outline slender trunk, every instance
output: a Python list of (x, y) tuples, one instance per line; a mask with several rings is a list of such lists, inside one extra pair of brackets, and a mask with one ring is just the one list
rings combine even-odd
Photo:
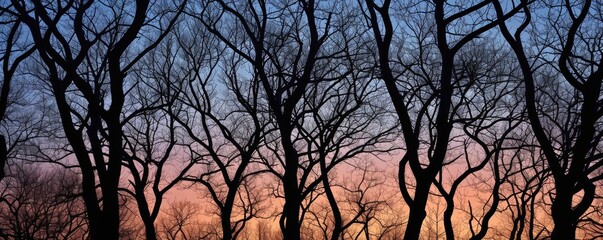
[(445, 198), (447, 206), (444, 212), (444, 219), (443, 219), (446, 237), (449, 240), (453, 240), (455, 239), (452, 221), (452, 218), (454, 210), (454, 201), (453, 196), (447, 196)]
[(524, 215), (525, 210), (518, 209), (518, 215), (513, 221), (513, 226), (510, 232), (509, 240), (520, 240), (521, 238), (522, 232), (523, 230), (525, 214)]
[[(480, 230), (476, 235), (471, 238), (471, 240), (475, 240), (482, 239), (486, 236), (487, 232), (489, 229), (489, 225), (490, 221), (496, 212), (498, 204), (500, 203), (500, 196), (498, 195), (500, 188), (500, 182), (497, 180), (493, 189), (492, 202), (490, 206), (490, 209), (484, 214)], [(496, 167), (499, 165), (495, 165)]]
[[(98, 199), (96, 191), (96, 185), (94, 169), (91, 163), (90, 157), (81, 136), (74, 127), (71, 117), (70, 111), (63, 88), (59, 85), (53, 83), (53, 89), (55, 93), (55, 99), (57, 103), (57, 107), (61, 118), (61, 122), (66, 136), (72, 148), (80, 166), (82, 176), (81, 180), (82, 184), (82, 196), (86, 209), (90, 239), (116, 239), (118, 234), (118, 227), (117, 230), (110, 226), (107, 228), (104, 227), (104, 215), (98, 204)], [(116, 231), (112, 235), (110, 231)], [(57, 74), (53, 74), (55, 78)], [(114, 238), (109, 237), (114, 235)]]
[(0, 181), (4, 178), (5, 174), (5, 166), (7, 161), (8, 155), (6, 143), (5, 138), (3, 135), (0, 135)]
[[(71, 118), (70, 108), (65, 96), (63, 86), (54, 85), (55, 93), (55, 98), (60, 115), (65, 134), (74, 151), (82, 172), (82, 196), (85, 204), (91, 239), (118, 239), (120, 222), (119, 211), (118, 187), (121, 167), (121, 142), (121, 128), (118, 115), (108, 122), (109, 134), (108, 140), (109, 146), (108, 168), (99, 164), (104, 164), (104, 156), (93, 156), (97, 162), (97, 166), (93, 166), (88, 149), (82, 138), (81, 134), (75, 128)], [(97, 185), (94, 167), (96, 167), (98, 175), (100, 188), (102, 195), (102, 205), (99, 207), (99, 200), (97, 194)], [(95, 144), (93, 144), (93, 153), (97, 153), (101, 152), (100, 147), (94, 148)], [(88, 134), (95, 134), (97, 133), (91, 130)]]
[[(536, 196), (532, 196), (531, 201), (530, 199), (529, 214), (530, 212), (528, 235), (529, 233), (529, 239), (535, 239), (541, 234), (536, 234), (538, 235), (534, 236), (535, 222), (535, 214)], [(539, 180), (539, 184), (537, 188), (535, 189), (534, 194), (539, 192), (543, 185), (544, 180)]]
[(519, 216), (517, 218), (514, 222), (514, 226), (513, 228), (517, 230), (513, 231), (512, 230), (512, 234), (515, 233), (517, 234), (511, 236), (511, 238), (516, 238), (514, 239), (521, 240), (522, 238), (522, 234), (524, 230), (525, 226), (526, 208), (526, 201), (521, 200), (523, 201), (519, 212)]
[(136, 200), (140, 215), (144, 225), (145, 229), (145, 235), (147, 240), (157, 240), (156, 234), (156, 230), (154, 224), (154, 219), (151, 215), (149, 208), (148, 203), (144, 194), (144, 189), (141, 184), (138, 184), (139, 187), (136, 187), (135, 192), (136, 196)]
[[(602, 85), (598, 82), (588, 82), (586, 86), (587, 90), (583, 91), (584, 99), (580, 115), (581, 120), (580, 133), (572, 150), (573, 157), (567, 175), (563, 172), (557, 172), (555, 179), (555, 185), (556, 195), (551, 208), (551, 212), (555, 225), (551, 234), (551, 239), (575, 239), (576, 230), (579, 219), (590, 206), (594, 197), (594, 187), (586, 175), (589, 173), (585, 171), (587, 164), (586, 156), (590, 149), (589, 147), (594, 137), (596, 120), (592, 113), (598, 110), (596, 102), (599, 97), (599, 90)], [(576, 186), (581, 186), (584, 191), (582, 198), (576, 206), (572, 205)]]
[(328, 177), (328, 172), (326, 168), (326, 159), (323, 157), (320, 162), (321, 173), (323, 178), (322, 177), (322, 181), (324, 188), (325, 193), (327, 197), (329, 204), (333, 212), (334, 223), (333, 232), (332, 230), (331, 240), (337, 240), (343, 231), (342, 226), (342, 218), (341, 213), (334, 195), (331, 188)]

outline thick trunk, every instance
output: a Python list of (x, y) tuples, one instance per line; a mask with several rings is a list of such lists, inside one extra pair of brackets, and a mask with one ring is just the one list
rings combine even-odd
[[(574, 220), (572, 209), (572, 195), (570, 189), (556, 182), (556, 196), (551, 207), (552, 217), (555, 225), (551, 234), (551, 239), (556, 240), (568, 240), (575, 239), (576, 226), (576, 222)], [(558, 178), (557, 182), (561, 182)]]
[(575, 232), (576, 234), (576, 226), (574, 222), (569, 220), (566, 216), (566, 218), (562, 217), (557, 217), (553, 216), (555, 224), (554, 228), (551, 234), (551, 239), (554, 240), (569, 240), (576, 239)]
[(108, 139), (109, 145), (109, 154), (107, 168), (106, 172), (107, 174), (104, 185), (101, 180), (101, 186), (103, 194), (103, 213), (104, 223), (103, 223), (108, 235), (108, 239), (115, 239), (119, 238), (120, 215), (119, 196), (118, 189), (121, 172), (122, 156), (122, 139), (123, 133), (120, 121), (119, 114), (109, 116), (105, 121), (109, 130), (109, 135)]
[(117, 187), (107, 187), (103, 188), (103, 220), (100, 227), (101, 231), (102, 238), (92, 238), (95, 239), (119, 239), (119, 228), (120, 224), (119, 209), (119, 204), (118, 200)]
[(413, 202), (409, 205), (410, 209), (407, 227), (406, 227), (404, 239), (407, 240), (418, 240), (420, 235), (421, 231), (422, 224), (426, 216), (426, 212), (425, 209), (429, 193), (429, 189), (431, 185), (431, 181), (423, 181), (417, 180), (417, 187), (415, 192), (415, 196)]
[(221, 210), (221, 219), (222, 235), (223, 235), (222, 239), (224, 240), (228, 240), (233, 239), (233, 235), (231, 227), (231, 222), (230, 220), (232, 212), (232, 205), (230, 205), (226, 204)]
[(424, 220), (426, 216), (426, 212), (423, 206), (423, 208), (419, 207), (412, 207), (409, 213), (409, 218), (407, 226), (405, 232), (404, 239), (409, 240), (414, 240), (419, 239), (420, 234), (423, 221)]
[(564, 226), (569, 228), (564, 229), (562, 225), (563, 224), (555, 223), (555, 226), (551, 235), (551, 239), (554, 240), (558, 239), (561, 240), (569, 240), (576, 239), (575, 236), (575, 227), (572, 228), (571, 224), (566, 224), (568, 225)]
[(156, 232), (154, 224), (154, 221), (151, 219), (146, 219), (142, 222), (144, 222), (145, 228), (145, 232), (146, 240), (157, 240)]
[(222, 239), (225, 240), (235, 239), (231, 223), (231, 217), (234, 204), (238, 189), (239, 184), (238, 182), (234, 182), (229, 185), (229, 191), (227, 195), (226, 201), (221, 209), (221, 224), (223, 235)]
[(300, 231), (299, 211), (301, 207), (300, 191), (299, 189), (297, 176), (298, 164), (298, 157), (297, 152), (289, 138), (292, 132), (289, 123), (281, 123), (282, 144), (285, 151), (285, 162), (286, 160), (285, 172), (283, 178), (283, 185), (285, 196), (285, 203), (283, 209), (284, 224), (284, 229), (282, 229), (284, 239), (297, 240), (301, 240)]
[(283, 186), (285, 190), (285, 203), (283, 209), (283, 214), (285, 218), (285, 225), (283, 231), (283, 235), (284, 239), (300, 240), (300, 232), (299, 215), (300, 203), (298, 190), (297, 181), (296, 171), (292, 171), (287, 165), (287, 169), (284, 178)]

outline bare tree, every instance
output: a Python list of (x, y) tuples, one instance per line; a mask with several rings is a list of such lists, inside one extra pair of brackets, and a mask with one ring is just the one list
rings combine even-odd
[[(123, 1), (116, 9), (102, 2), (73, 0), (64, 2), (12, 1), (7, 9), (26, 25), (29, 30), (28, 35), (33, 41), (41, 63), (45, 72), (42, 78), (50, 85), (62, 124), (63, 130), (78, 163), (82, 178), (82, 194), (86, 208), (89, 223), (90, 237), (94, 239), (117, 239), (119, 235), (119, 202), (118, 192), (123, 152), (122, 112), (127, 92), (124, 88), (127, 77), (127, 71), (165, 36), (166, 32), (173, 24), (175, 17), (167, 23), (156, 23), (158, 36), (138, 52), (134, 53), (130, 47), (136, 40), (142, 30), (149, 25), (148, 19), (157, 17), (159, 22), (172, 15), (161, 12), (148, 18), (150, 1), (140, 0), (131, 5)], [(96, 192), (98, 185), (100, 192)]]
[(87, 232), (87, 226), (85, 216), (85, 210), (79, 194), (81, 190), (79, 186), (79, 176), (69, 170), (57, 169), (43, 170), (39, 167), (35, 168), (29, 165), (17, 164), (9, 167), (9, 173), (2, 185), (0, 200), (0, 227), (3, 231), (5, 238), (18, 239), (52, 239), (83, 238)]
[[(603, 58), (598, 50), (593, 50), (603, 44), (601, 40), (601, 2), (589, 0), (575, 3), (567, 1), (545, 1), (546, 6), (552, 9), (549, 15), (540, 20), (533, 12), (536, 6), (528, 7), (528, 1), (520, 1), (523, 5), (521, 24), (511, 30), (505, 21), (499, 21), (501, 32), (515, 53), (523, 74), (525, 88), (526, 106), (531, 127), (554, 179), (554, 194), (549, 195), (552, 199), (551, 212), (555, 226), (551, 234), (551, 239), (575, 239), (577, 227), (581, 217), (587, 212), (595, 198), (596, 182), (601, 179), (600, 170), (603, 165), (600, 148), (603, 132), (601, 128), (601, 118), (603, 114), (601, 102), (601, 86), (603, 82)], [(529, 29), (533, 29), (538, 32), (549, 31), (551, 33), (538, 36), (532, 42), (542, 45), (530, 46), (547, 55), (532, 56), (532, 51), (527, 49), (526, 40), (522, 39), (523, 32)], [(542, 57), (551, 67), (540, 68), (546, 71), (556, 71), (560, 74), (542, 74), (534, 57)], [(550, 86), (563, 86), (559, 88), (541, 88), (539, 76), (545, 77)], [(499, 19), (504, 13), (504, 7), (497, 1), (493, 1)], [(543, 92), (549, 90), (569, 88), (569, 91)]]
[[(15, 95), (11, 96), (11, 86), (14, 81), (15, 74), (21, 63), (31, 55), (35, 50), (24, 38), (22, 32), (22, 21), (12, 14), (6, 9), (10, 6), (1, 5), (0, 12), (3, 15), (0, 26), (3, 31), (9, 30), (0, 41), (0, 45), (2, 48), (0, 60), (2, 64), (1, 74), (2, 74), (0, 93), (0, 122), (5, 122), (7, 115), (7, 109), (14, 103)], [(0, 181), (4, 178), (5, 174), (4, 169), (7, 163), (11, 151), (19, 141), (7, 142), (4, 134), (0, 134)]]
[[(210, 2), (199, 9), (208, 9), (200, 14), (200, 21), (232, 52), (237, 56), (238, 69), (248, 69), (251, 80), (251, 90), (255, 86), (267, 112), (270, 125), (261, 133), (265, 138), (261, 153), (266, 166), (280, 181), (278, 186), (283, 188), (276, 195), (285, 199), (280, 224), (283, 235), (290, 239), (300, 239), (300, 231), (305, 211), (313, 201), (308, 198), (321, 183), (324, 187), (327, 197), (337, 216), (336, 199), (329, 191), (328, 174), (338, 163), (364, 152), (381, 140), (384, 135), (381, 126), (374, 121), (379, 114), (378, 107), (366, 104), (370, 95), (376, 94), (376, 87), (358, 75), (352, 60), (359, 57), (350, 54), (352, 36), (346, 35), (346, 4), (316, 2), (312, 0), (292, 3), (258, 1), (238, 5), (225, 1)], [(336, 216), (336, 230), (331, 237), (337, 238), (341, 233), (341, 218)], [(374, 134), (366, 129), (370, 126), (376, 126)], [(366, 116), (367, 122), (354, 121)], [(331, 111), (320, 111), (327, 106)]]
[(490, 167), (492, 178), (490, 191), (491, 200), (486, 204), (488, 208), (479, 224), (481, 228), (474, 239), (482, 239), (485, 235), (489, 225), (489, 221), (496, 212), (500, 200), (499, 193), (501, 185), (505, 182), (510, 172), (501, 166), (501, 160), (505, 155), (504, 151), (512, 151), (508, 143), (519, 125), (523, 123), (521, 104), (516, 104), (515, 99), (509, 97), (518, 89), (519, 84), (513, 75), (516, 69), (508, 56), (510, 52), (481, 40), (468, 44), (468, 49), (460, 51), (458, 58), (459, 64), (453, 73), (454, 86), (461, 90), (453, 104), (453, 122), (461, 127), (465, 137), (461, 137), (450, 143), (449, 157), (444, 166), (459, 167), (466, 170), (453, 170), (440, 173), (439, 177), (434, 180), (434, 184), (446, 202), (446, 207), (443, 213), (443, 224), (447, 238), (452, 239), (459, 234), (454, 232), (453, 221), (453, 216), (456, 206), (455, 201), (457, 190), (473, 176)]
[[(344, 171), (343, 182), (341, 185), (343, 192), (339, 194), (345, 196), (342, 201), (342, 209), (345, 209), (343, 230), (342, 239), (394, 239), (402, 237), (398, 230), (403, 226), (405, 219), (401, 213), (402, 205), (396, 192), (394, 187), (387, 184), (391, 178), (388, 169), (375, 167), (380, 162), (360, 161), (350, 172)], [(359, 176), (349, 180), (348, 176)]]
[[(599, 0), (568, 1), (554, 0), (393, 1), (389, 0), (331, 1), (301, 0), (211, 0), (170, 2), (143, 0), (11, 0), (0, 3), (0, 65), (0, 238), (177, 239), (214, 239), (279, 238), (268, 223), (286, 239), (385, 239), (454, 238), (480, 239), (505, 236), (511, 239), (568, 239), (601, 237), (603, 193), (599, 187), (603, 181), (603, 69), (603, 2)], [(180, 187), (200, 193), (205, 204), (171, 201), (169, 196)], [(52, 165), (60, 169), (41, 170)], [(468, 228), (456, 227), (468, 221)]]
[[(215, 19), (210, 16), (203, 16), (202, 22), (233, 51), (238, 54), (252, 65), (254, 76), (266, 95), (266, 99), (270, 107), (271, 113), (278, 125), (285, 157), (285, 173), (282, 180), (286, 198), (280, 225), (284, 236), (293, 239), (300, 239), (300, 225), (299, 213), (302, 200), (299, 195), (299, 186), (297, 174), (299, 163), (299, 155), (291, 139), (294, 127), (291, 121), (295, 107), (300, 101), (310, 80), (316, 61), (316, 57), (323, 42), (327, 38), (326, 30), (321, 37), (318, 30), (315, 12), (315, 4), (312, 0), (308, 2), (304, 1), (297, 4), (279, 6), (275, 5), (271, 6), (265, 2), (250, 2), (236, 7), (224, 1), (219, 1), (213, 6), (204, 7), (204, 9), (218, 8), (215, 16), (231, 17), (230, 29), (220, 29), (216, 27), (221, 19)], [(269, 69), (282, 70), (279, 62), (273, 62), (272, 66), (265, 63), (266, 57), (279, 57), (272, 60), (279, 60), (281, 54), (270, 56), (266, 40), (274, 34), (275, 47), (284, 45), (277, 43), (287, 41), (291, 50), (283, 54), (295, 54), (286, 58), (294, 57), (288, 61), (296, 62), (294, 76), (290, 77), (282, 72), (269, 73)], [(280, 24), (275, 21), (268, 27), (269, 14), (268, 7), (274, 7), (280, 11), (297, 12), (301, 13), (291, 16), (281, 14)], [(307, 54), (301, 47), (302, 42), (309, 47)], [(309, 38), (301, 37), (299, 30), (309, 34)], [(289, 21), (294, 21), (300, 24), (290, 25)], [(236, 31), (235, 27), (241, 27), (244, 31)], [(281, 31), (272, 33), (268, 30), (279, 30), (280, 27)], [(305, 62), (299, 63), (303, 55)], [(277, 76), (273, 81), (270, 76)], [(279, 41), (279, 36), (285, 37)], [(282, 86), (274, 84), (281, 82)], [(247, 44), (251, 49), (247, 51)], [(294, 39), (299, 41), (295, 44)], [(301, 20), (305, 17), (307, 21)]]
[(126, 175), (129, 180), (130, 185), (121, 189), (136, 200), (139, 214), (145, 227), (146, 239), (156, 239), (157, 235), (155, 227), (155, 222), (159, 215), (165, 195), (179, 183), (181, 179), (193, 166), (195, 162), (189, 161), (188, 157), (178, 153), (187, 151), (187, 146), (182, 146), (183, 140), (179, 137), (182, 133), (170, 112), (179, 93), (172, 85), (176, 83), (182, 73), (174, 69), (174, 35), (172, 34), (156, 48), (152, 50), (136, 69), (132, 71), (137, 79), (131, 89), (131, 94), (126, 106), (131, 112), (124, 124), (124, 165), (129, 171)]
[(208, 239), (212, 236), (212, 232), (203, 233), (200, 235), (193, 230), (195, 225), (203, 224), (196, 219), (196, 216), (200, 210), (198, 206), (195, 203), (186, 201), (178, 201), (168, 204), (169, 208), (166, 210), (164, 216), (159, 221), (159, 229), (158, 234), (163, 239), (168, 239), (172, 240), (181, 239)]
[[(378, 66), (381, 78), (386, 86), (399, 120), (402, 129), (406, 151), (399, 164), (399, 186), (403, 197), (410, 209), (408, 222), (405, 233), (405, 239), (418, 239), (423, 221), (426, 216), (425, 208), (430, 194), (430, 190), (437, 176), (441, 176), (442, 170), (454, 157), (449, 157), (450, 142), (459, 137), (453, 130), (456, 120), (458, 104), (453, 96), (464, 95), (462, 81), (457, 81), (454, 75), (459, 53), (466, 45), (496, 26), (497, 22), (491, 20), (488, 16), (490, 1), (478, 1), (465, 4), (449, 3), (445, 1), (415, 2), (409, 3), (405, 11), (410, 15), (428, 14), (433, 17), (417, 17), (418, 21), (409, 23), (408, 30), (417, 36), (417, 45), (408, 46), (416, 49), (418, 58), (405, 59), (399, 56), (402, 67), (397, 67), (394, 53), (403, 49), (393, 49), (392, 43), (396, 34), (393, 22), (399, 19), (393, 19), (389, 12), (391, 1), (386, 0), (380, 5), (372, 1), (365, 1), (367, 21), (373, 31), (376, 46), (378, 50)], [(517, 7), (508, 13), (498, 17), (502, 19), (508, 18), (521, 9)], [(448, 232), (447, 237), (452, 238), (455, 234)], [(411, 78), (406, 77), (415, 75)]]
[(256, 228), (252, 231), (256, 233), (257, 234), (257, 238), (255, 239), (262, 240), (267, 240), (278, 239), (281, 237), (281, 233), (277, 230), (279, 229), (274, 229), (270, 226), (270, 222), (263, 220), (261, 220), (256, 222)]
[(179, 82), (172, 87), (177, 99), (174, 105), (167, 110), (187, 135), (188, 139), (182, 143), (187, 149), (192, 169), (178, 179), (201, 184), (209, 194), (211, 201), (219, 211), (222, 239), (236, 239), (243, 230), (247, 222), (253, 218), (261, 211), (261, 206), (257, 203), (263, 200), (261, 192), (253, 191), (252, 178), (259, 173), (257, 152), (263, 141), (263, 133), (267, 123), (264, 115), (265, 107), (260, 100), (258, 83), (241, 74), (240, 69), (244, 66), (240, 63), (242, 59), (236, 55), (227, 55), (222, 44), (198, 23), (204, 20), (193, 11), (196, 6), (192, 6), (188, 15), (197, 17), (183, 23), (181, 29), (176, 33), (177, 37), (173, 51), (177, 63), (172, 66), (172, 71), (180, 70)]
[(544, 196), (543, 186), (544, 187), (550, 174), (546, 167), (545, 163), (539, 153), (535, 148), (535, 144), (531, 144), (526, 140), (533, 139), (530, 133), (526, 136), (517, 137), (518, 141), (522, 139), (526, 141), (518, 146), (517, 151), (510, 157), (510, 161), (501, 166), (501, 168), (511, 172), (506, 183), (500, 187), (500, 195), (501, 207), (500, 212), (505, 215), (508, 215), (511, 222), (508, 227), (509, 239), (520, 239), (527, 235), (529, 239), (539, 239), (546, 229), (545, 226), (538, 226), (536, 218), (543, 218), (542, 214), (538, 214), (540, 208), (546, 207), (541, 198)]

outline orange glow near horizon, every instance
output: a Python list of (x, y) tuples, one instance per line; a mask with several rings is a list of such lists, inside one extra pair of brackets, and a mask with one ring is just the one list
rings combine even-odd
[[(397, 183), (397, 167), (394, 157), (390, 161), (374, 160), (365, 162), (365, 170), (349, 165), (342, 165), (330, 174), (340, 209), (342, 210), (345, 224), (358, 210), (358, 203), (353, 202), (358, 199), (358, 191), (364, 191), (362, 202), (367, 207), (373, 207), (372, 212), (363, 215), (359, 221), (369, 218), (368, 230), (370, 238), (377, 237), (401, 237), (404, 231), (408, 210), (407, 206), (402, 200)], [(485, 181), (479, 173), (468, 178), (455, 195), (455, 208), (452, 220), (456, 236), (463, 239), (471, 237), (470, 221), (475, 232), (480, 230), (478, 221), (483, 215), (483, 208), (487, 208), (491, 202), (489, 190), (491, 182)], [(200, 185), (190, 188), (191, 183), (182, 183), (167, 194), (157, 224), (164, 220), (168, 209), (178, 203), (193, 204), (195, 209), (195, 216), (187, 226), (191, 228), (200, 224), (204, 226), (202, 231), (213, 231), (213, 235), (219, 236), (219, 215), (214, 204), (208, 197)], [(280, 236), (278, 221), (284, 199), (272, 196), (266, 185), (272, 178), (265, 175), (260, 182), (266, 197), (257, 218), (249, 221), (241, 235), (245, 239), (262, 239), (261, 234), (269, 233), (265, 236)], [(306, 239), (315, 239), (319, 236), (324, 236), (323, 231), (328, 231), (333, 224), (328, 204), (323, 196), (319, 196), (312, 204), (305, 216), (303, 226)], [(445, 237), (443, 218), (446, 202), (439, 194), (436, 188), (432, 186), (432, 193), (426, 210), (427, 214), (423, 224), (422, 235), (427, 239)], [(512, 226), (512, 216), (499, 209), (513, 207), (502, 201), (489, 224), (489, 229), (486, 238), (495, 239), (499, 236), (508, 236)], [(546, 231), (551, 230), (552, 223), (544, 209), (537, 211), (537, 224)], [(364, 240), (364, 227), (360, 222), (352, 225), (345, 232), (349, 238), (357, 236)], [(463, 166), (451, 166), (445, 170), (452, 173)], [(232, 220), (235, 221), (242, 216), (233, 215)], [(472, 219), (470, 213), (475, 214)], [(524, 228), (524, 235), (528, 236)], [(481, 172), (491, 170), (485, 169)]]

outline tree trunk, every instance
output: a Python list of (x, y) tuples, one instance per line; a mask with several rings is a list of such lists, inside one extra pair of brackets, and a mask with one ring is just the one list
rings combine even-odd
[(342, 226), (342, 222), (343, 222), (340, 210), (334, 195), (331, 188), (328, 177), (328, 171), (326, 165), (326, 160), (323, 156), (320, 161), (320, 166), (322, 177), (322, 181), (324, 188), (325, 193), (327, 197), (329, 204), (333, 212), (334, 224), (333, 230), (331, 236), (331, 240), (337, 240), (343, 231)]
[(281, 125), (282, 144), (285, 151), (286, 164), (285, 169), (285, 173), (283, 177), (283, 185), (285, 196), (285, 203), (283, 209), (284, 225), (282, 230), (284, 239), (297, 240), (301, 239), (300, 233), (299, 210), (301, 206), (301, 202), (297, 177), (298, 163), (298, 159), (297, 152), (290, 139), (291, 133), (290, 127), (286, 123)]
[(154, 224), (154, 221), (151, 219), (146, 219), (144, 220), (145, 230), (146, 240), (157, 240), (156, 232)]
[(233, 239), (233, 234), (232, 232), (230, 219), (232, 211), (232, 204), (230, 207), (225, 205), (222, 209), (221, 212), (221, 219), (222, 235), (223, 235), (222, 239), (224, 240), (228, 240)]
[(445, 231), (446, 235), (446, 239), (450, 240), (454, 240), (455, 239), (453, 226), (452, 222), (452, 218), (454, 210), (454, 201), (453, 196), (447, 196), (445, 198), (447, 206), (446, 207), (443, 218)]
[(417, 185), (413, 202), (409, 206), (410, 210), (408, 218), (408, 223), (406, 227), (404, 239), (407, 240), (418, 240), (421, 232), (422, 223), (427, 215), (425, 209), (429, 193), (429, 189), (431, 185), (431, 181), (426, 181), (417, 179)]
[(224, 205), (221, 209), (221, 224), (223, 235), (222, 240), (228, 240), (233, 239), (233, 230), (231, 224), (231, 219), (232, 211), (235, 199), (238, 189), (239, 183), (231, 185), (229, 183), (229, 191)]
[(0, 181), (4, 178), (5, 174), (5, 164), (6, 166), (8, 156), (6, 143), (5, 138), (3, 135), (0, 135)]
[(551, 240), (568, 240), (575, 239), (576, 224), (575, 223), (572, 211), (572, 195), (570, 191), (566, 186), (559, 183), (559, 182), (563, 182), (556, 178), (556, 196), (553, 202), (551, 209), (553, 220), (555, 225), (551, 234)]
[(296, 171), (291, 171), (293, 170), (297, 170), (297, 166), (293, 169), (288, 164), (286, 172), (284, 178), (283, 184), (285, 195), (285, 203), (283, 209), (283, 216), (285, 219), (285, 225), (283, 231), (283, 235), (284, 239), (300, 240), (300, 232), (299, 215), (300, 203), (298, 190), (297, 181)]
[(136, 200), (139, 211), (140, 216), (143, 222), (145, 229), (145, 235), (147, 240), (157, 240), (156, 234), (156, 230), (154, 224), (154, 219), (151, 215), (148, 205), (147, 201), (144, 194), (144, 188), (140, 185), (138, 185), (142, 187), (137, 187), (135, 191), (136, 191)]

